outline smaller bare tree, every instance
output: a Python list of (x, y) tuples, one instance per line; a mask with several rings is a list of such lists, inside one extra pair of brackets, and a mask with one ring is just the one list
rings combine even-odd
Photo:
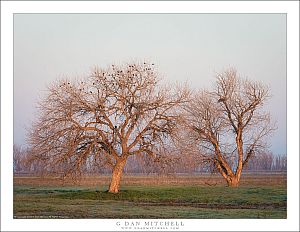
[(187, 118), (186, 124), (191, 132), (191, 139), (198, 142), (202, 149), (203, 158), (210, 162), (225, 179), (229, 186), (236, 187), (238, 186), (243, 168), (252, 157), (256, 154), (260, 154), (267, 146), (266, 139), (275, 128), (270, 119), (270, 114), (264, 111), (263, 107), (269, 96), (269, 89), (262, 83), (239, 78), (235, 69), (230, 69), (217, 75), (217, 81), (215, 90), (211, 91), (202, 91), (195, 95), (192, 101), (186, 106)]

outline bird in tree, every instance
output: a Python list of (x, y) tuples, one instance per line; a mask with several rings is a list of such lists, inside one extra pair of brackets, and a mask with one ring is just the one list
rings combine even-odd
[[(146, 63), (135, 63), (121, 66), (116, 65), (105, 68), (95, 68), (88, 77), (81, 81), (63, 80), (51, 84), (48, 88), (47, 96), (38, 103), (39, 115), (33, 123), (28, 135), (28, 140), (31, 148), (32, 160), (39, 160), (43, 162), (46, 170), (57, 168), (67, 176), (76, 177), (80, 176), (83, 168), (87, 162), (92, 160), (96, 163), (108, 165), (112, 168), (112, 177), (108, 192), (117, 193), (120, 189), (120, 183), (124, 167), (129, 156), (136, 155), (145, 155), (156, 156), (164, 139), (171, 134), (176, 125), (179, 118), (178, 107), (187, 101), (189, 94), (188, 88), (177, 86), (164, 87), (159, 84), (161, 80), (156, 71), (146, 71), (151, 66)], [(71, 83), (66, 85), (63, 83)]]

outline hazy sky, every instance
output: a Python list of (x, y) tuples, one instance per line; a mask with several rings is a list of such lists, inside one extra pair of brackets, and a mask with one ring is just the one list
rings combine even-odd
[(278, 129), (270, 140), (271, 150), (277, 154), (286, 154), (286, 14), (281, 14), (14, 14), (14, 143), (21, 145), (26, 145), (26, 127), (30, 127), (30, 122), (34, 119), (36, 111), (35, 107), (38, 99), (45, 94), (46, 86), (53, 81), (62, 77), (82, 77), (88, 75), (92, 66), (106, 66), (112, 63), (122, 63), (135, 60), (147, 60), (155, 63), (158, 70), (167, 80), (187, 81), (195, 88), (208, 88), (212, 86), (215, 80), (215, 74), (231, 66), (235, 67), (242, 76), (255, 80), (260, 80), (270, 86), (272, 97), (267, 107), (271, 112), (273, 119), (277, 121)]

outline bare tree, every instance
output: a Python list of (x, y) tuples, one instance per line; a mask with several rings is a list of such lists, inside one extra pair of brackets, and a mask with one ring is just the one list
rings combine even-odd
[(277, 171), (281, 171), (286, 172), (287, 170), (287, 156), (285, 155), (276, 155), (274, 158), (274, 160), (272, 170)]
[(213, 165), (216, 169), (225, 179), (229, 186), (236, 187), (238, 186), (243, 168), (254, 155), (262, 152), (267, 146), (265, 139), (275, 128), (271, 122), (269, 113), (263, 111), (263, 107), (269, 96), (269, 92), (267, 87), (261, 83), (239, 78), (235, 69), (229, 69), (222, 73), (217, 75), (217, 81), (215, 90), (211, 91), (202, 91), (195, 95), (193, 99), (186, 108), (188, 114), (187, 119), (187, 123), (188, 127), (191, 131), (191, 138), (195, 141), (199, 141), (202, 149), (202, 154), (206, 154), (203, 158)]
[(154, 155), (158, 154), (159, 147), (163, 141), (172, 131), (179, 116), (176, 107), (187, 100), (189, 93), (186, 88), (174, 87), (169, 86), (165, 88), (158, 86), (159, 78), (153, 64), (143, 63), (135, 63), (123, 66), (113, 65), (106, 69), (96, 68), (86, 80), (73, 81), (69, 80), (62, 80), (51, 85), (48, 89), (48, 96), (40, 102), (39, 107), (40, 115), (33, 125), (29, 135), (29, 142), (32, 148), (33, 160), (42, 160), (47, 168), (57, 167), (67, 175), (78, 176), (87, 162), (99, 163), (99, 167), (107, 164), (113, 168), (109, 192), (118, 193), (120, 186), (120, 182), (124, 167), (129, 156), (143, 154)]
[(25, 154), (24, 149), (21, 149), (23, 148), (15, 144), (13, 146), (13, 169), (14, 173), (19, 173), (23, 171), (24, 170), (24, 166)]

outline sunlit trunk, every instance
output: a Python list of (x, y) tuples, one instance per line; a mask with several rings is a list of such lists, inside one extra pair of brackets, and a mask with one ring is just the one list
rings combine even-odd
[(234, 176), (230, 182), (229, 181), (228, 186), (233, 187), (238, 187), (238, 186), (240, 179), (243, 168), (243, 147), (242, 132), (240, 129), (239, 131), (236, 138), (236, 142), (238, 154), (238, 163), (236, 171)]
[(122, 160), (117, 161), (116, 165), (115, 165), (113, 170), (111, 182), (109, 188), (109, 192), (112, 193), (118, 193), (120, 189), (120, 183), (123, 172), (124, 167), (126, 163), (126, 159)]
[[(228, 186), (231, 187), (238, 187), (240, 178), (241, 176), (242, 166), (238, 166), (240, 167), (238, 168), (236, 174), (234, 174), (234, 173), (226, 162), (226, 161), (223, 160), (223, 162), (220, 162), (220, 161), (216, 163), (217, 167), (217, 168), (219, 172), (223, 177), (226, 181)], [(221, 165), (222, 163), (222, 167)]]
[(227, 183), (228, 186), (231, 187), (238, 187), (239, 183), (239, 179), (240, 181), (239, 177), (236, 176), (226, 179)]

